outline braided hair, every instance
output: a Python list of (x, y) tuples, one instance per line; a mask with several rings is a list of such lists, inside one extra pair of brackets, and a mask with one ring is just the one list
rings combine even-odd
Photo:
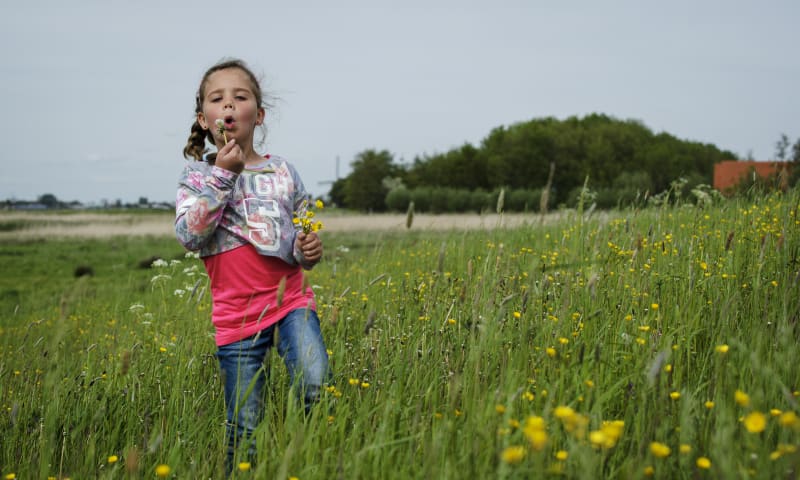
[[(203, 76), (199, 87), (195, 97), (195, 120), (191, 127), (190, 134), (186, 145), (183, 150), (184, 157), (188, 159), (193, 158), (198, 161), (203, 161), (203, 156), (208, 150), (206, 147), (206, 140), (213, 144), (214, 139), (211, 131), (203, 128), (197, 120), (197, 114), (202, 112), (203, 100), (205, 96), (205, 90), (208, 79), (215, 72), (231, 68), (237, 68), (243, 71), (247, 75), (251, 82), (252, 90), (258, 105), (263, 108), (267, 107), (263, 97), (262, 89), (257, 78), (244, 61), (237, 59), (224, 59), (208, 69)], [(213, 164), (217, 154), (211, 154), (206, 158)]]

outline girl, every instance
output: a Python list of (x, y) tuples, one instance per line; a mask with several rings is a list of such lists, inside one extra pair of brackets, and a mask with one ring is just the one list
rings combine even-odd
[[(178, 239), (188, 250), (199, 251), (209, 276), (213, 303), (212, 315), (219, 360), (223, 375), (227, 415), (228, 467), (230, 472), (237, 443), (247, 439), (249, 457), (255, 457), (255, 445), (252, 434), (263, 413), (263, 392), (267, 368), (264, 360), (279, 330), (277, 347), (306, 411), (319, 397), (323, 384), (329, 377), (328, 356), (321, 336), (313, 292), (304, 284), (303, 269), (311, 269), (322, 257), (322, 244), (317, 234), (298, 231), (292, 221), (295, 214), (303, 218), (308, 201), (308, 195), (295, 168), (281, 157), (257, 154), (253, 146), (254, 130), (264, 122), (265, 106), (259, 82), (245, 63), (239, 60), (228, 60), (211, 67), (202, 78), (195, 99), (195, 120), (183, 155), (191, 160), (182, 172), (177, 193), (175, 230)], [(218, 153), (204, 156), (206, 139), (217, 146)]]

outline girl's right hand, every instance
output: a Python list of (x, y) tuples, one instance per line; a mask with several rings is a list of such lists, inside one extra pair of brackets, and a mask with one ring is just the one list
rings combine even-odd
[(241, 148), (236, 143), (236, 139), (230, 139), (227, 144), (220, 149), (217, 154), (215, 165), (235, 173), (237, 174), (241, 173), (244, 168), (244, 156)]

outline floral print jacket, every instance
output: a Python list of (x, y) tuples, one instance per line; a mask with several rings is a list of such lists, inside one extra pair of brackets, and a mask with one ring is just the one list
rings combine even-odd
[(202, 161), (189, 161), (180, 176), (177, 194), (175, 231), (178, 241), (191, 251), (199, 251), (201, 258), (228, 251), (248, 243), (253, 245), (261, 255), (278, 257), (291, 265), (299, 264), (306, 269), (310, 268), (299, 249), (295, 249), (296, 228), (292, 221), (294, 215), (302, 216), (307, 205), (309, 196), (295, 168), (283, 158), (268, 155), (258, 165), (248, 165), (240, 175)]

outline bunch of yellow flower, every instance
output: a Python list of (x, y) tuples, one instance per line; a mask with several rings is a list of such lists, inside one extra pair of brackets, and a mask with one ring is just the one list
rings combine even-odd
[(622, 435), (624, 427), (624, 421), (620, 420), (614, 420), (610, 421), (603, 421), (600, 428), (589, 433), (589, 439), (592, 445), (597, 448), (609, 449), (614, 447)]
[[(323, 225), (321, 221), (314, 221), (315, 213), (308, 201), (304, 200), (298, 212), (294, 212), (293, 223), (296, 227), (300, 227), (304, 233), (316, 232), (322, 229)], [(324, 203), (320, 200), (316, 200), (314, 207), (318, 210), (324, 209)]]
[(541, 451), (546, 446), (548, 439), (545, 423), (543, 418), (538, 416), (531, 416), (526, 419), (525, 424), (523, 429), (523, 433), (530, 443), (533, 449), (537, 451)]
[(561, 421), (566, 431), (572, 434), (577, 438), (580, 439), (584, 438), (587, 425), (589, 424), (589, 418), (576, 412), (570, 406), (557, 406), (554, 411), (554, 415)]

